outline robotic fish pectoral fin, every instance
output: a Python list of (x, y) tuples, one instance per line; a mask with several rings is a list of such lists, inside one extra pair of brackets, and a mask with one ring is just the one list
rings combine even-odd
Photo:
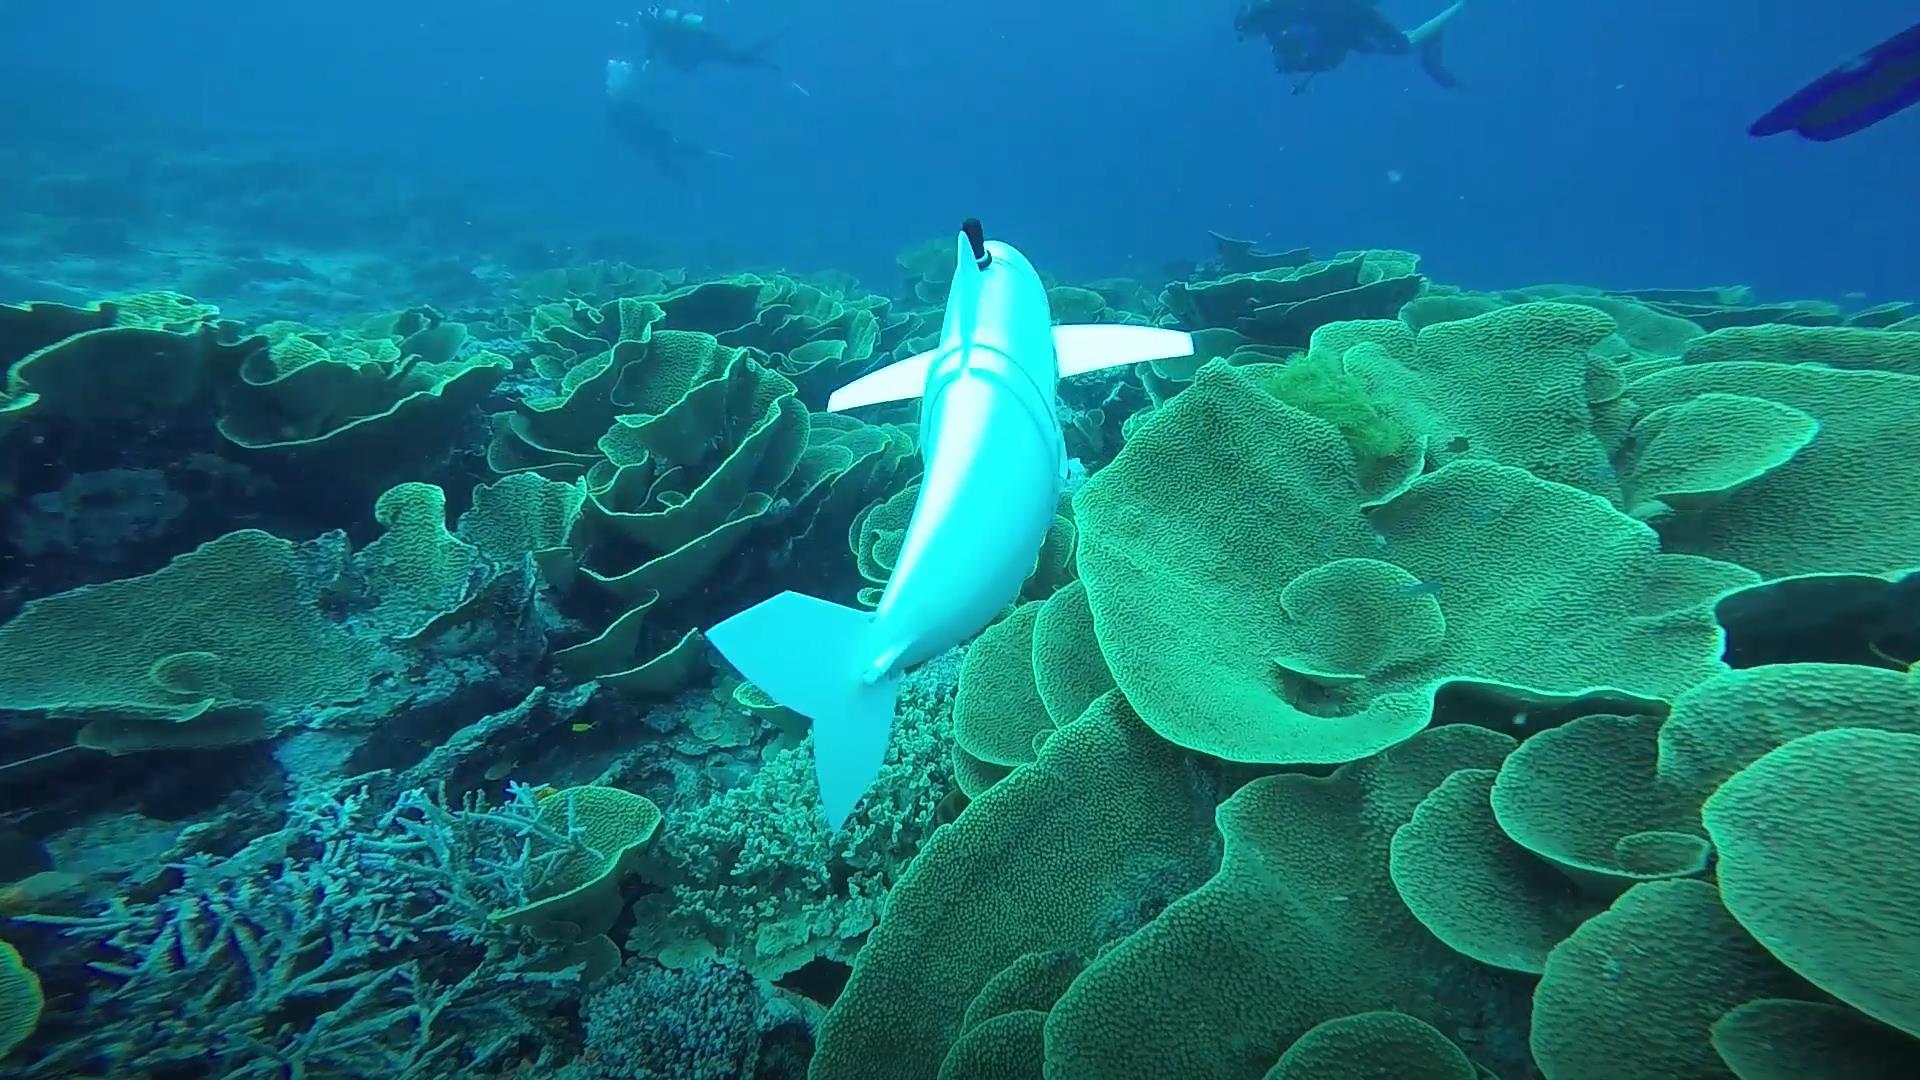
[(1195, 352), (1191, 333), (1165, 328), (1118, 324), (1068, 324), (1053, 327), (1053, 337), (1059, 374), (1062, 378), (1145, 361), (1187, 356)]

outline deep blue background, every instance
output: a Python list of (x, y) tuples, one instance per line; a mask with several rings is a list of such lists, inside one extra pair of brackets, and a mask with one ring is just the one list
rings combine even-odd
[[(627, 5), (487, 0), (220, 0), (184, 5), (16, 0), (1, 11), (0, 68), (51, 73), (131, 96), (129, 124), (193, 124), (390, 154), (391, 167), (430, 185), (494, 184), (514, 191), (530, 223), (562, 232), (605, 223), (639, 231), (699, 260), (848, 268), (888, 287), (893, 253), (975, 214), (1050, 269), (1075, 277), (1134, 271), (1151, 279), (1164, 261), (1205, 254), (1207, 228), (1287, 246), (1413, 248), (1439, 279), (1489, 287), (1559, 279), (1614, 286), (1752, 283), (1769, 296), (1920, 296), (1920, 108), (1838, 144), (1747, 138), (1745, 124), (1803, 82), (1914, 21), (1912, 0), (1614, 0), (1604, 3), (1473, 0), (1448, 33), (1450, 63), (1469, 87), (1444, 93), (1404, 60), (1363, 57), (1290, 98), (1258, 42), (1236, 43), (1229, 27), (1233, 0), (743, 0), (703, 6), (738, 40), (789, 27), (778, 51), (809, 98), (758, 72), (714, 71), (661, 82), (660, 92), (687, 132), (736, 156), (677, 182), (655, 174), (607, 141), (599, 113), (603, 62), (630, 49), (614, 22)], [(1383, 9), (1402, 26), (1423, 21), (1444, 0), (1384, 0)]]

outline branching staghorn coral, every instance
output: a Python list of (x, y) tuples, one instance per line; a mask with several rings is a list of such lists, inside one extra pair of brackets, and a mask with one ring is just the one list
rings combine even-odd
[(557, 1005), (577, 994), (584, 970), (569, 954), (491, 918), (494, 912), (529, 902), (553, 867), (582, 848), (576, 828), (563, 832), (536, 822), (541, 796), (526, 785), (510, 784), (508, 801), (496, 807), (471, 794), (457, 807), (420, 789), (407, 791), (378, 813), (364, 784), (295, 801), (284, 827), (223, 858), (199, 853), (175, 866), (180, 883), (153, 900), (117, 899), (95, 917), (26, 916), (118, 958), (88, 965), (116, 982), (87, 998), (66, 1038), (25, 1067), (26, 1077), (68, 1075), (83, 1067), (127, 1076), (194, 1062), (232, 1078), (325, 1074), (422, 1077), (474, 1070), (516, 1051), (558, 1056), (563, 1050), (538, 1035)]
[(818, 1017), (818, 1006), (752, 977), (739, 966), (711, 960), (684, 969), (669, 969), (638, 959), (595, 988), (582, 1005), (587, 1042), (580, 1056), (557, 1076), (557, 1080), (628, 1080), (635, 1077), (657, 1077), (678, 1080), (798, 1080), (804, 1071)]

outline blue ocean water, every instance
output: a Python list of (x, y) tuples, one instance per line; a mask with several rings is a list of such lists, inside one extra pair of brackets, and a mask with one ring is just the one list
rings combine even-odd
[[(1302, 88), (1224, 1), (895, 3), (685, 0), (698, 11), (450, 0), (101, 5), (0, 1), (0, 1080), (1335, 1080), (1770, 1080), (1920, 1076), (1920, 802), (1920, 107), (1833, 142), (1749, 135), (1756, 117), (1835, 66), (1920, 97), (1920, 26), (1884, 57), (1860, 55), (1913, 20), (1912, 3), (1465, 3), (1427, 40), (1437, 0), (1280, 0), (1274, 52), (1369, 42)], [(642, 22), (744, 61), (680, 70), (644, 45)]]
[[(1744, 126), (1786, 92), (1889, 33), (1911, 10), (1898, 0), (1822, 5), (1735, 2), (1574, 4), (1474, 0), (1449, 33), (1447, 55), (1466, 87), (1445, 93), (1405, 61), (1362, 57), (1299, 97), (1287, 97), (1260, 44), (1232, 39), (1230, 4), (972, 2), (967, 4), (735, 1), (708, 5), (715, 22), (743, 41), (780, 32), (775, 52), (810, 98), (753, 73), (707, 69), (657, 87), (676, 126), (735, 157), (682, 180), (660, 176), (610, 141), (600, 117), (602, 62), (634, 51), (619, 3), (537, 9), (504, 0), (410, 3), (79, 5), (14, 0), (0, 54), (15, 94), (8, 127), (88, 123), (96, 145), (131, 136), (156, 155), (187, 153), (216, 138), (368, 159), (393, 188), (435, 205), (467, 195), (497, 208), (486, 226), (435, 237), (464, 254), (498, 249), (514, 228), (549, 241), (619, 229), (678, 259), (889, 273), (892, 253), (973, 214), (1036, 248), (1050, 265), (1080, 278), (1135, 272), (1204, 253), (1206, 228), (1286, 246), (1410, 248), (1448, 279), (1483, 288), (1563, 279), (1622, 288), (1747, 283), (1772, 298), (1860, 293), (1873, 300), (1920, 293), (1903, 238), (1919, 233), (1920, 144), (1911, 115), (1827, 147), (1748, 139)], [(298, 211), (319, 227), (380, 197), (360, 186), (305, 192)], [(1410, 27), (1440, 5), (1392, 0), (1382, 10)]]

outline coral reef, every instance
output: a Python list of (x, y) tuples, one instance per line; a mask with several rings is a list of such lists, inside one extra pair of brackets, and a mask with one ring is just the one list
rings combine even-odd
[[(539, 892), (555, 861), (531, 855), (519, 838), (537, 827), (543, 803), (523, 788), (503, 807), (472, 801), (453, 808), (415, 789), (377, 813), (364, 786), (335, 797), (307, 797), (291, 804), (286, 825), (225, 857), (194, 855), (170, 868), (177, 880), (151, 899), (116, 899), (103, 914), (80, 917), (28, 914), (21, 921), (53, 926), (114, 958), (88, 964), (115, 985), (87, 995), (83, 1011), (59, 1017), (64, 1041), (25, 1068), (23, 1076), (71, 1076), (76, 1069), (103, 1069), (113, 1075), (166, 1075), (176, 1070), (213, 1068), (234, 1077), (321, 1074), (436, 1075), (480, 1069), (523, 1051), (548, 1055), (546, 1010), (580, 981), (591, 963), (500, 927), (495, 914)], [(581, 828), (554, 835), (555, 854), (572, 856), (593, 838)]]
[[(1210, 356), (1142, 373), (1154, 404), (1124, 427), (1125, 446), (1075, 496), (1079, 583), (988, 628), (969, 653), (955, 707), (955, 777), (974, 801), (908, 868), (822, 1029), (813, 1080), (894, 1076), (1307, 1076), (1325, 1059), (1354, 1074), (1577, 1078), (1778, 1075), (1776, 1059), (1806, 1062), (1816, 1075), (1893, 1075), (1919, 1051), (1903, 957), (1919, 942), (1900, 899), (1920, 887), (1900, 840), (1912, 830), (1889, 791), (1920, 713), (1910, 673), (1914, 613), (1884, 608), (1920, 580), (1920, 539), (1905, 484), (1920, 383), (1908, 365), (1919, 336), (1813, 318), (1741, 320), (1724, 308), (1545, 288), (1484, 297), (1439, 288), (1403, 300), (1398, 318), (1349, 318), (1312, 327), (1290, 357), (1209, 336), (1214, 325), (1243, 337), (1309, 263), (1282, 256), (1172, 291)], [(1744, 638), (1847, 662), (1728, 666)], [(1137, 921), (1106, 916), (1111, 899), (1157, 865), (1155, 899)], [(1054, 954), (1072, 970), (1010, 1006), (993, 1003)], [(1843, 629), (1820, 619), (1838, 611), (1864, 615)]]
[(952, 696), (961, 660), (951, 654), (917, 670), (903, 685), (899, 715), (877, 787), (839, 832), (828, 833), (813, 784), (810, 740), (774, 752), (745, 785), (721, 792), (707, 802), (668, 814), (664, 837), (640, 872), (654, 889), (635, 904), (636, 925), (628, 944), (632, 950), (675, 967), (716, 955), (762, 978), (779, 979), (821, 958), (846, 964), (881, 914), (888, 891), (937, 821), (938, 804), (948, 789)]
[(562, 1080), (629, 1080), (636, 1077), (683, 1078), (687, 1080), (801, 1080), (810, 1054), (818, 1006), (756, 980), (741, 968), (712, 960), (682, 969), (666, 969), (640, 961), (630, 964), (587, 997), (583, 1005), (586, 1027), (585, 1046), (577, 1059), (556, 1075)]
[[(1196, 356), (1079, 376), (1059, 388), (1072, 477), (1025, 589), (1000, 620), (908, 678), (882, 776), (841, 831), (824, 828), (805, 722), (713, 664), (701, 628), (785, 588), (871, 606), (891, 574), (920, 482), (913, 403), (827, 414), (833, 387), (933, 343), (952, 260), (945, 239), (901, 254), (900, 296), (872, 294), (841, 275), (649, 269), (602, 257), (467, 278), (450, 304), (391, 289), (353, 315), (328, 302), (227, 312), (179, 292), (125, 292), (0, 307), (0, 838), (0, 1075), (622, 1077), (849, 1080), (1380, 1075), (1525, 1079), (1904, 1076), (1920, 1050), (1910, 774), (1920, 767), (1920, 325), (1910, 307), (1761, 302), (1740, 288), (1610, 291), (1554, 284), (1477, 293), (1430, 280), (1408, 251), (1276, 252), (1217, 236), (1213, 256), (1165, 283), (1046, 281), (1056, 318), (1190, 329)], [(90, 218), (75, 240), (114, 250), (110, 223)]]

